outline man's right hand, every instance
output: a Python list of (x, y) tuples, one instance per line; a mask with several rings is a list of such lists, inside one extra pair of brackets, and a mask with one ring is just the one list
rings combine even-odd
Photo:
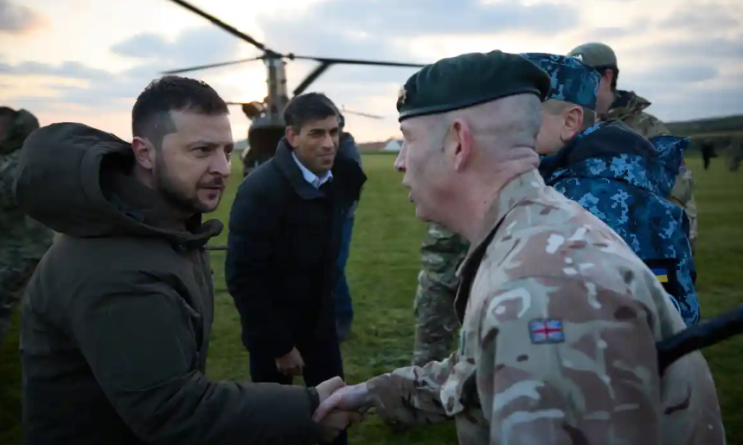
[(300, 353), (295, 347), (286, 355), (276, 359), (276, 366), (278, 371), (287, 376), (300, 376), (305, 365)]
[(320, 395), (320, 404), (312, 418), (317, 422), (321, 422), (332, 413), (338, 411), (363, 413), (373, 405), (366, 382), (365, 383), (349, 386), (344, 386), (334, 391), (328, 396), (324, 398)]
[[(360, 422), (363, 417), (361, 413), (348, 411), (336, 410), (331, 410), (321, 418), (315, 417), (315, 421), (322, 427), (323, 433), (323, 442), (331, 442), (351, 424)], [(335, 393), (346, 386), (345, 382), (339, 377), (335, 377), (316, 386), (315, 388), (318, 394), (320, 405), (321, 407)]]

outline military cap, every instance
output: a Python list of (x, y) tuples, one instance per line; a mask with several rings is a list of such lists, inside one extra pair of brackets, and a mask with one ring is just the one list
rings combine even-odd
[(590, 109), (595, 110), (599, 85), (601, 77), (593, 68), (573, 57), (560, 55), (541, 53), (526, 53), (521, 55), (534, 63), (549, 74), (551, 81), (551, 90), (547, 99), (556, 99), (576, 104)]
[(581, 45), (575, 48), (568, 53), (568, 55), (576, 58), (586, 64), (592, 67), (608, 67), (606, 66), (618, 67), (618, 64), (616, 56), (612, 48), (605, 44), (596, 42), (592, 42)]
[(550, 78), (542, 69), (520, 56), (496, 50), (486, 53), (469, 53), (440, 60), (433, 64), (426, 66), (411, 76), (400, 91), (397, 103), (400, 121), (414, 117), (447, 112), (465, 108), (514, 95), (525, 93), (537, 95), (543, 102), (550, 90)]

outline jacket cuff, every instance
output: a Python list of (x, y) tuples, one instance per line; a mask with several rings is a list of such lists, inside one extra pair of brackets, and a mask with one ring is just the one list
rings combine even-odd
[(310, 402), (310, 416), (313, 416), (318, 407), (319, 407), (320, 403), (319, 393), (317, 392), (316, 388), (312, 387), (308, 387), (307, 392)]
[[(277, 359), (282, 357), (288, 354), (293, 350), (295, 346), (291, 339), (285, 335), (279, 334), (273, 336), (274, 340), (272, 350), (274, 358)], [(270, 338), (268, 335), (266, 338)]]

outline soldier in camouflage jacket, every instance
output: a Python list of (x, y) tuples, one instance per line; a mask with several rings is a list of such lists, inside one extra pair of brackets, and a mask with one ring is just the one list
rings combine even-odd
[(466, 237), (472, 245), (458, 273), (461, 280), (454, 307), (462, 324), (459, 347), (447, 359), (421, 367), (409, 366), (339, 390), (319, 406), (314, 418), (320, 419), (333, 409), (373, 409), (389, 424), (402, 427), (455, 420), (460, 445), (556, 445), (561, 444), (652, 445), (662, 444), (723, 445), (725, 438), (716, 391), (708, 365), (699, 351), (680, 358), (660, 376), (655, 344), (686, 327), (655, 276), (614, 231), (580, 205), (547, 186), (537, 170), (539, 160), (534, 148), (541, 121), (541, 103), (550, 90), (550, 77), (522, 57), (494, 51), (487, 54), (466, 54), (429, 65), (408, 80), (398, 105), (405, 143), (395, 165), (406, 173), (402, 183), (409, 187), (418, 218), (437, 222)]
[(38, 119), (29, 112), (22, 109), (17, 111), (7, 107), (0, 107), (0, 231), (1, 235), (0, 240), (0, 340), (10, 321), (10, 317), (14, 303), (19, 297), (26, 283), (32, 274), (38, 262), (52, 243), (53, 232), (26, 216), (16, 204), (13, 195), (14, 174), (23, 143), (27, 136), (39, 127)]
[[(607, 120), (615, 119), (623, 122), (645, 137), (651, 140), (657, 136), (671, 134), (664, 123), (654, 116), (644, 111), (651, 105), (650, 101), (637, 95), (633, 92), (620, 90), (616, 88), (619, 70), (616, 55), (610, 47), (601, 43), (588, 43), (574, 48), (568, 55), (575, 57), (602, 73), (602, 78), (597, 109), (600, 118)], [(692, 173), (682, 161), (674, 186), (670, 194), (670, 200), (684, 209), (690, 221), (690, 241), (694, 252), (698, 235), (697, 210), (694, 195), (694, 181)]]

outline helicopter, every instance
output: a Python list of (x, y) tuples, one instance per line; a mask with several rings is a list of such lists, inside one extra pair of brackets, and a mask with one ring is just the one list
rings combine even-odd
[[(261, 60), (265, 64), (267, 75), (267, 95), (262, 101), (242, 102), (227, 102), (228, 105), (239, 105), (245, 115), (251, 122), (248, 132), (248, 147), (241, 153), (245, 177), (258, 166), (273, 157), (278, 143), (285, 134), (285, 124), (282, 113), (290, 99), (287, 88), (286, 69), (287, 60), (310, 60), (319, 62), (318, 66), (303, 79), (292, 92), (293, 96), (301, 94), (321, 75), (332, 66), (340, 64), (355, 65), (421, 68), (425, 64), (340, 58), (320, 57), (296, 55), (292, 53), (280, 53), (269, 48), (264, 44), (224, 22), (183, 0), (169, 0), (172, 2), (208, 20), (213, 24), (262, 51), (261, 55), (250, 58), (165, 71), (161, 74), (178, 74), (200, 70), (234, 65)], [(365, 113), (344, 111), (348, 113), (375, 119), (381, 117)]]

